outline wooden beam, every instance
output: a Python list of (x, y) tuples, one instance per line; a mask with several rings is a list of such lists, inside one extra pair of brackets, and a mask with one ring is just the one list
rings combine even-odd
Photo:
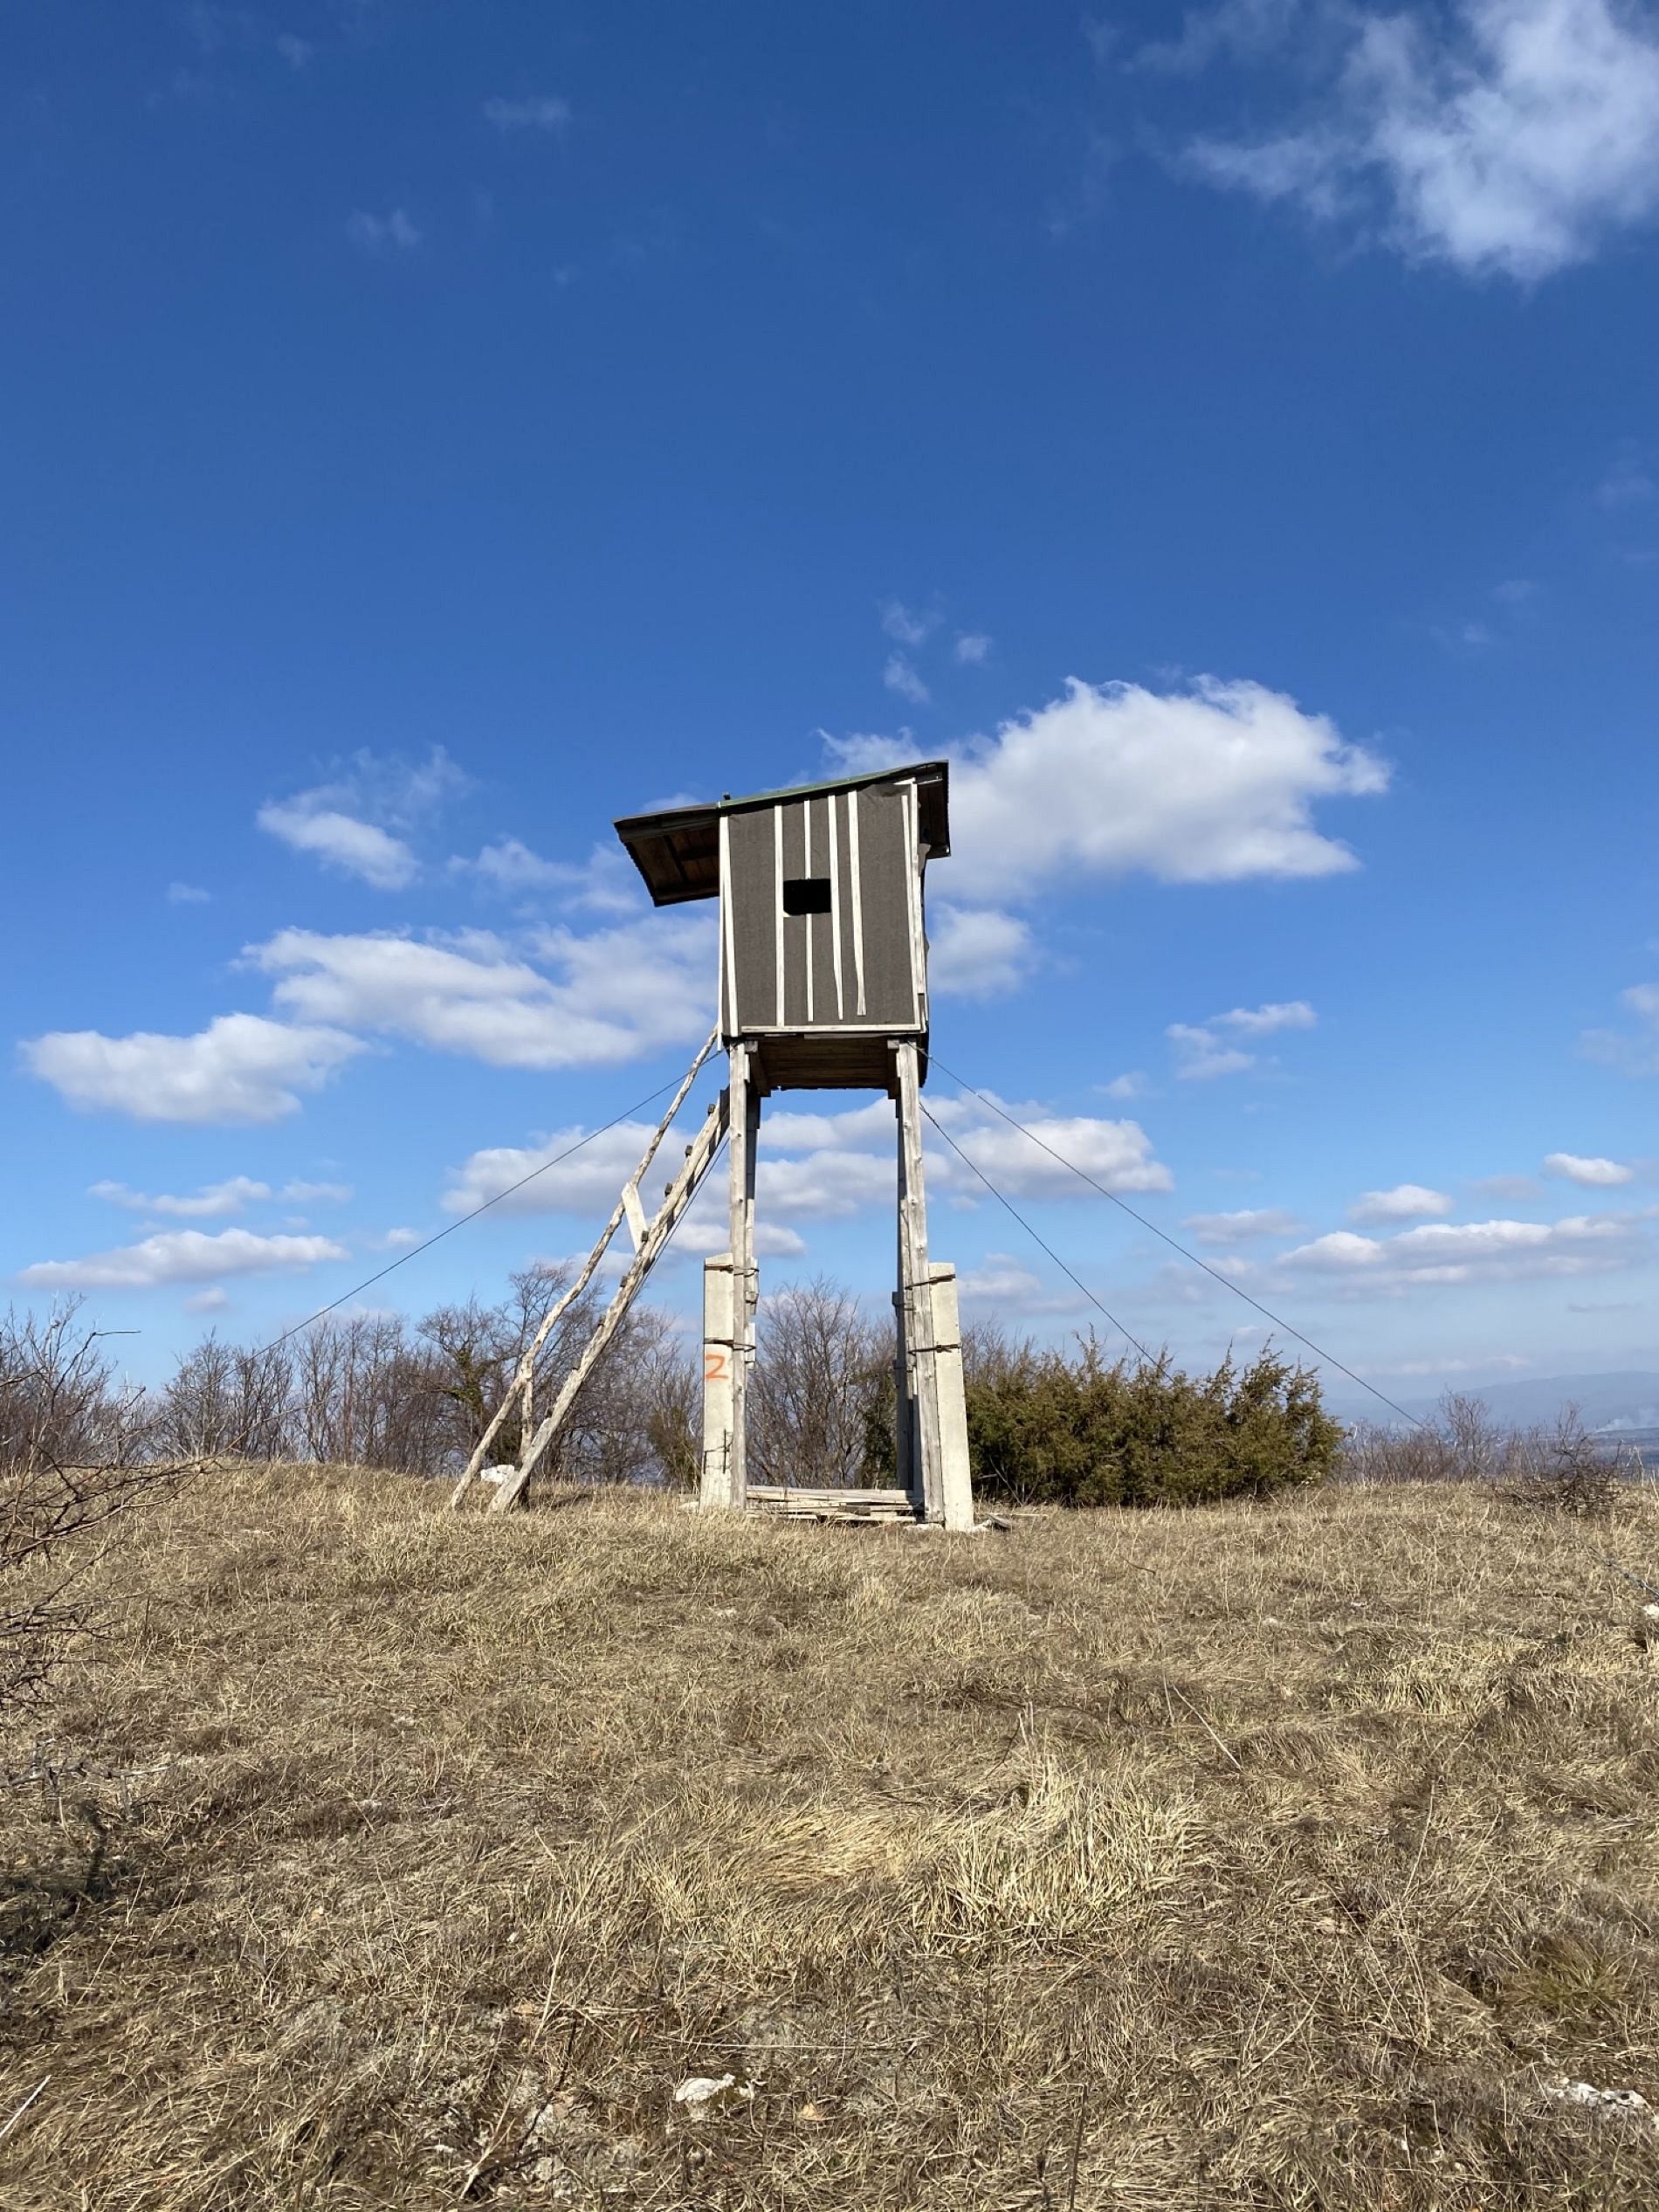
[(943, 1522), (942, 1455), (928, 1264), (917, 1045), (911, 1039), (894, 1041), (898, 1095), (898, 1195), (902, 1313), (907, 1354), (907, 1370), (914, 1402), (915, 1463), (911, 1484), (927, 1521)]
[(747, 1386), (754, 1356), (754, 1320), (758, 1299), (754, 1248), (755, 1158), (761, 1102), (754, 1079), (754, 1049), (741, 1041), (728, 1048), (730, 1141), (728, 1158), (728, 1206), (732, 1274), (733, 1321), (728, 1503), (740, 1508), (745, 1502), (747, 1485)]
[[(458, 1509), (486, 1460), (490, 1448), (516, 1398), (521, 1401), (527, 1428), (533, 1404), (535, 1361), (561, 1317), (586, 1290), (626, 1213), (626, 1189), (577, 1277), (544, 1317), (519, 1363), (501, 1402), (451, 1495), (450, 1508)], [(646, 1146), (630, 1183), (637, 1206), (637, 1187), (718, 1040), (718, 1028), (700, 1048)]]

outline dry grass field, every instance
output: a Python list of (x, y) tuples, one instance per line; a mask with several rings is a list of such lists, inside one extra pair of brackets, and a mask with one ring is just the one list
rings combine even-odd
[[(637, 1494), (571, 1500), (509, 1521), (446, 1518), (436, 1489), (355, 1470), (287, 1468), (202, 1480), (134, 1517), (93, 1570), (107, 1632), (69, 1667), (49, 1715), (55, 1777), (6, 1795), (0, 2202), (15, 2212), (220, 2212), (220, 2208), (1628, 2208), (1659, 2203), (1659, 2130), (1552, 2095), (1562, 2076), (1659, 2097), (1659, 1692), (1636, 1591), (1600, 1562), (1605, 1549), (1659, 1581), (1659, 1511), (1633, 1499), (1605, 1532), (1464, 1490), (1334, 1491), (1265, 1508), (1041, 1517), (974, 1540), (706, 1520)], [(695, 2122), (672, 2094), (685, 2077), (733, 2075), (724, 2107)]]

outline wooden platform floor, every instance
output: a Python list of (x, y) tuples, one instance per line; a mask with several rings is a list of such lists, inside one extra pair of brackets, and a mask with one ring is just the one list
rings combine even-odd
[(910, 1493), (894, 1487), (871, 1489), (794, 1487), (787, 1485), (749, 1485), (746, 1499), (750, 1508), (782, 1518), (886, 1523), (916, 1522), (920, 1516)]

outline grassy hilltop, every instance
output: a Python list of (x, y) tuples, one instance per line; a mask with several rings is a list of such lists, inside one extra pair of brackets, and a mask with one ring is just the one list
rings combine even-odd
[[(3, 1799), (9, 1884), (1, 2126), (44, 2083), (0, 2142), (0, 2202), (23, 2212), (221, 2212), (221, 2208), (1529, 2208), (1659, 2202), (1659, 2131), (1551, 2096), (1562, 2075), (1659, 2096), (1659, 1695), (1636, 1592), (1600, 1561), (1606, 1549), (1652, 1573), (1659, 1509), (1632, 1499), (1606, 1535), (1465, 1489), (1315, 1492), (1267, 1508), (1045, 1515), (972, 1540), (712, 1520), (634, 1493), (574, 1501), (508, 1520), (446, 1517), (431, 1486), (356, 1470), (290, 1468), (216, 1476), (135, 1513), (93, 1570), (107, 1632), (61, 1679), (41, 1782)], [(726, 2108), (694, 2125), (672, 2097), (686, 2076), (737, 2076)]]

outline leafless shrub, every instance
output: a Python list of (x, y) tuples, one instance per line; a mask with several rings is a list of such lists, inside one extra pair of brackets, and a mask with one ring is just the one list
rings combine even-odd
[(110, 1521), (176, 1471), (150, 1458), (142, 1393), (116, 1387), (97, 1333), (81, 1321), (79, 1304), (72, 1301), (43, 1318), (9, 1312), (0, 1327), (0, 1724), (43, 1691), (70, 1639), (86, 1627), (87, 1617), (72, 1588), (84, 1560), (71, 1559), (59, 1575), (47, 1572), (79, 1539)]
[(1471, 1395), (1448, 1393), (1442, 1400), (1433, 1420), (1406, 1430), (1359, 1423), (1346, 1432), (1339, 1469), (1346, 1479), (1372, 1485), (1401, 1483), (1484, 1482), (1511, 1501), (1582, 1514), (1606, 1513), (1619, 1494), (1623, 1476), (1619, 1457), (1607, 1439), (1587, 1429), (1576, 1407), (1565, 1407), (1554, 1423), (1507, 1430), (1494, 1419), (1483, 1401)]
[(1552, 1429), (1531, 1431), (1504, 1487), (1504, 1494), (1513, 1502), (1553, 1510), (1582, 1518), (1602, 1518), (1611, 1511), (1621, 1492), (1621, 1477), (1617, 1459), (1604, 1441), (1587, 1430), (1576, 1405), (1565, 1406)]

